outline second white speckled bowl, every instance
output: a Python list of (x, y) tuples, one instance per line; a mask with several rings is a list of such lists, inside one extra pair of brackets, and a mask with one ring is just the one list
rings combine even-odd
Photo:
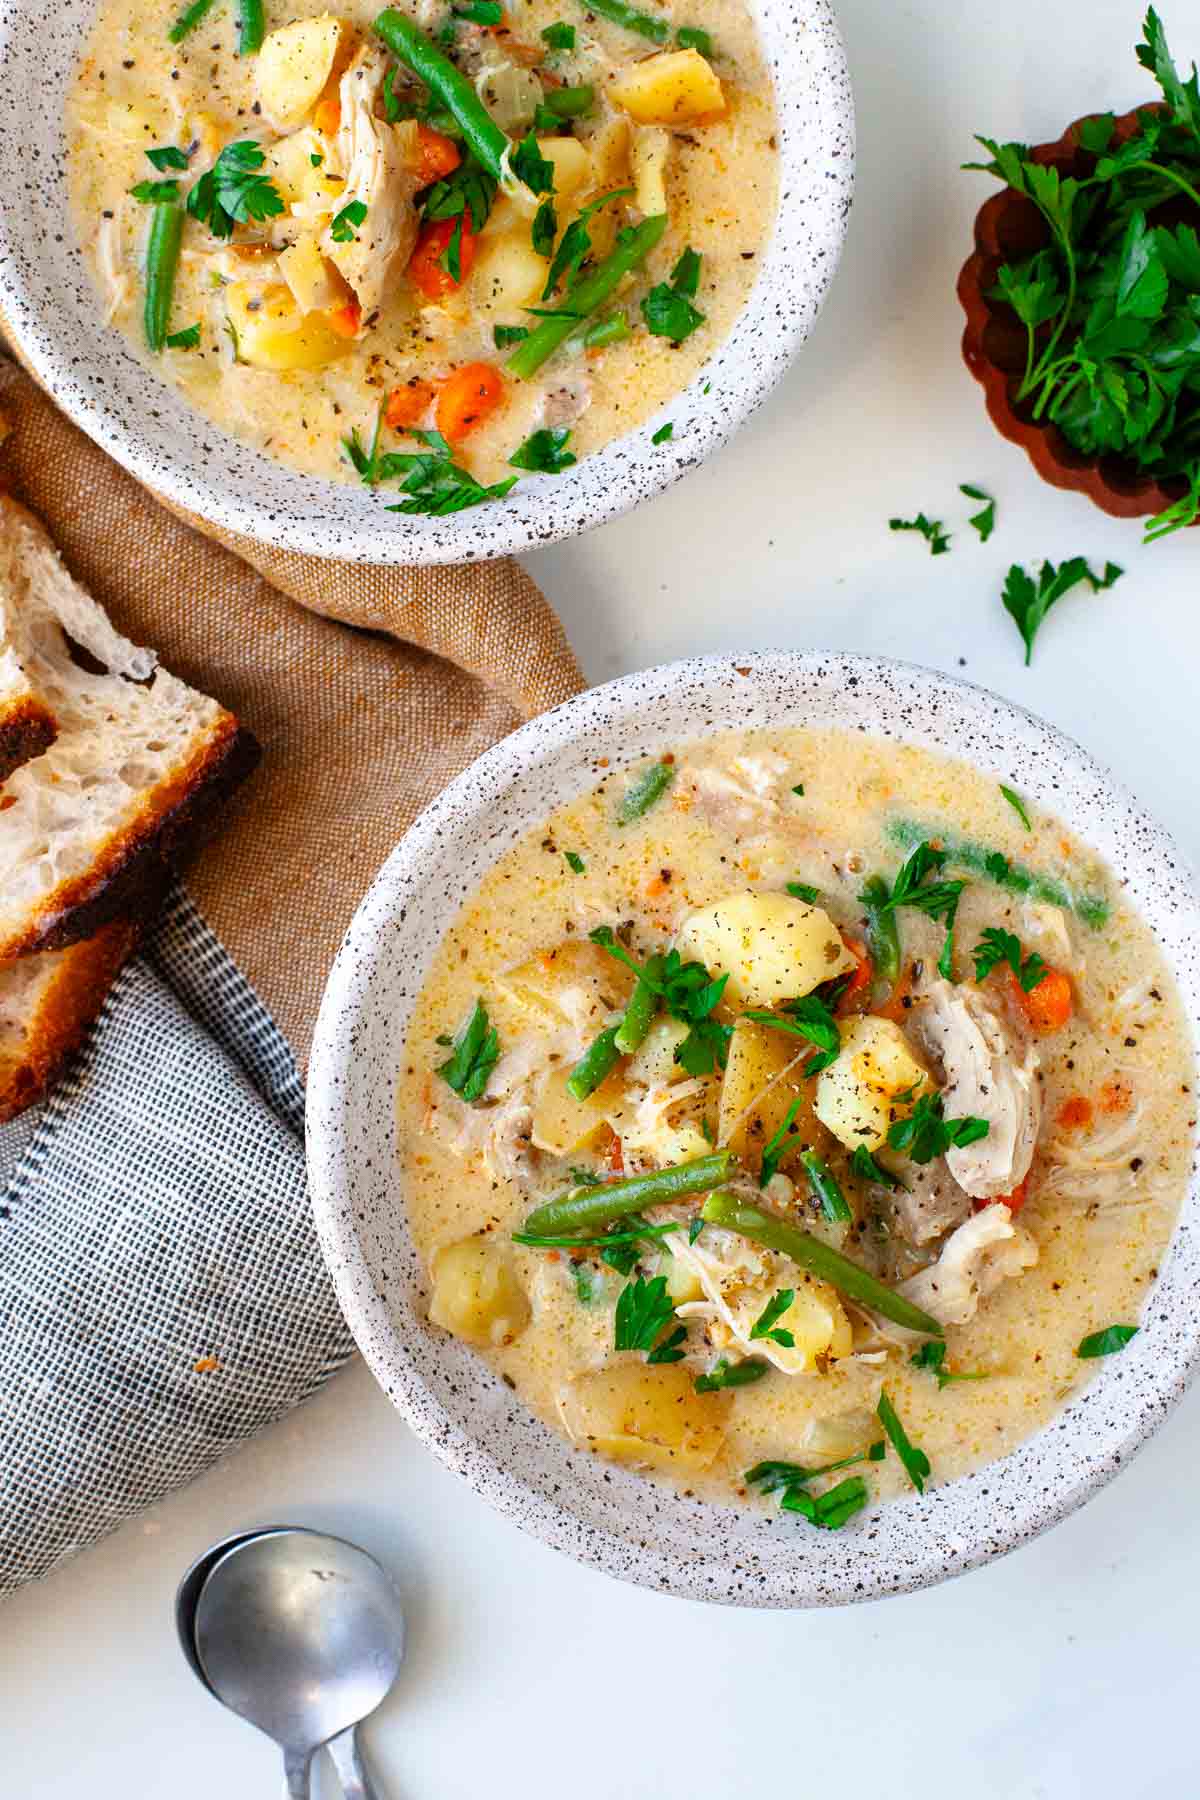
[(438, 941), (465, 897), (516, 838), (593, 783), (599, 756), (617, 766), (722, 729), (806, 724), (860, 730), (966, 757), (1058, 816), (1100, 853), (1153, 928), (1177, 977), (1195, 1041), (1200, 1039), (1200, 907), (1194, 877), (1166, 834), (1086, 751), (1032, 715), (961, 680), (881, 659), (821, 653), (772, 653), (686, 660), (593, 689), (524, 727), (476, 761), (419, 819), (384, 866), (358, 912), (333, 969), (319, 1018), (308, 1087), (309, 1167), (318, 1231), (343, 1309), (365, 1358), (398, 1409), (425, 1443), (490, 1502), (543, 1539), (613, 1574), (689, 1597), (758, 1606), (807, 1606), (867, 1599), (935, 1583), (1009, 1550), (1060, 1520), (1109, 1480), (1176, 1403), (1200, 1359), (1200, 1187), (1195, 1176), (1139, 1334), (1052, 1422), (1009, 1457), (942, 1488), (881, 1507), (837, 1534), (684, 1498), (569, 1445), (535, 1418), (471, 1350), (426, 1323), (425, 1275), (406, 1228), (395, 1141), (394, 1091), (408, 1016)]
[[(661, 491), (720, 447), (777, 382), (812, 328), (841, 253), (854, 178), (854, 118), (848, 71), (830, 0), (750, 0), (774, 80), (779, 123), (781, 205), (751, 297), (731, 333), (684, 392), (640, 427), (559, 476), (524, 479), (507, 499), (443, 518), (403, 517), (388, 511), (381, 491), (300, 475), (215, 427), (135, 356), (120, 333), (106, 326), (68, 216), (62, 105), (96, 0), (8, 0), (0, 9), (0, 138), (10, 153), (0, 159), (0, 305), (27, 361), (62, 408), (125, 468), (174, 503), (226, 529), (279, 547), (356, 562), (407, 564), (456, 562), (502, 555), (577, 534)], [(675, 428), (671, 440), (655, 446), (652, 434), (669, 419)]]

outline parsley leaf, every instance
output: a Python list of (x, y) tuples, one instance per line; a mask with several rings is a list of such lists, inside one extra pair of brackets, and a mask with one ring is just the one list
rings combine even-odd
[(946, 924), (946, 933), (938, 965), (939, 973), (947, 980), (952, 979), (953, 933), (958, 906), (966, 883), (964, 879), (930, 881), (928, 877), (939, 874), (946, 861), (946, 855), (926, 841), (918, 844), (897, 875), (889, 896), (870, 901), (883, 916), (902, 906), (910, 907)]
[(367, 218), (367, 205), (361, 201), (354, 201), (349, 203), (334, 216), (330, 229), (330, 236), (335, 243), (345, 243), (357, 241), (357, 229)]
[(918, 1099), (913, 1111), (907, 1118), (895, 1121), (889, 1128), (887, 1140), (889, 1147), (902, 1151), (914, 1162), (925, 1165), (954, 1147), (964, 1147), (989, 1135), (990, 1127), (988, 1121), (969, 1115), (946, 1120), (943, 1115), (942, 1096), (925, 1094)]
[(1095, 575), (1084, 557), (1072, 557), (1057, 567), (1049, 561), (1043, 563), (1036, 584), (1018, 563), (1010, 567), (1002, 598), (1005, 609), (1014, 620), (1025, 646), (1025, 665), (1030, 665), (1035, 638), (1050, 609), (1072, 588), (1082, 582), (1087, 582), (1095, 593), (1112, 587), (1125, 571), (1109, 561), (1102, 575)]
[(987, 1372), (955, 1373), (946, 1371), (943, 1366), (946, 1354), (946, 1344), (939, 1340), (928, 1340), (910, 1359), (911, 1365), (928, 1370), (936, 1376), (939, 1391), (956, 1382), (972, 1381), (988, 1379)]
[(1084, 1338), (1077, 1348), (1077, 1357), (1081, 1359), (1094, 1359), (1110, 1355), (1123, 1350), (1137, 1333), (1139, 1327), (1117, 1324), (1096, 1332)]
[(167, 170), (186, 171), (189, 163), (189, 153), (172, 145), (149, 149), (146, 153), (148, 159), (156, 170), (164, 174)]
[(658, 801), (675, 779), (674, 763), (660, 760), (647, 766), (633, 779), (622, 797), (617, 814), (617, 825), (630, 824), (642, 816)]
[(783, 1016), (775, 1012), (754, 1010), (745, 1012), (743, 1016), (759, 1024), (786, 1032), (812, 1043), (820, 1053), (804, 1064), (804, 1076), (815, 1075), (832, 1063), (840, 1053), (840, 1035), (836, 1019), (818, 991), (800, 999), (787, 1002), (783, 1009)]
[(554, 193), (554, 164), (542, 155), (536, 135), (531, 131), (520, 142), (511, 153), (509, 164), (512, 174), (525, 184), (534, 195)]
[(434, 222), (469, 214), (471, 232), (478, 234), (487, 223), (496, 195), (498, 184), (495, 178), (469, 154), (450, 175), (438, 181), (428, 191), (422, 208), (426, 222)]
[(1022, 960), (1021, 944), (1015, 935), (1001, 928), (985, 928), (973, 954), (977, 982), (982, 983), (997, 965), (1006, 962), (1018, 980), (1023, 991), (1029, 993), (1039, 984), (1046, 974), (1046, 964), (1037, 953), (1031, 953)]
[(923, 536), (929, 545), (931, 555), (936, 556), (948, 552), (951, 541), (941, 521), (930, 519), (921, 511), (912, 519), (907, 520), (899, 517), (889, 518), (889, 529), (893, 532), (916, 532)]
[(592, 250), (592, 241), (588, 227), (591, 219), (599, 208), (617, 198), (632, 194), (633, 188), (625, 187), (606, 192), (584, 207), (564, 232), (553, 258), (541, 297), (543, 301), (549, 299), (564, 278), (568, 279), (576, 274)]
[(534, 217), (531, 228), (531, 244), (536, 253), (547, 258), (552, 256), (558, 228), (556, 211), (552, 197), (547, 197), (540, 202)]
[(795, 1289), (789, 1288), (778, 1291), (768, 1302), (748, 1333), (750, 1340), (766, 1339), (786, 1348), (793, 1348), (795, 1343), (794, 1334), (790, 1331), (776, 1326), (776, 1321), (786, 1313), (795, 1300)]
[(776, 1173), (784, 1151), (786, 1138), (804, 1097), (798, 1093), (793, 1100), (778, 1128), (765, 1145), (762, 1153), (759, 1183), (760, 1188), (765, 1188)]
[(342, 444), (362, 479), (372, 485), (381, 480), (401, 479), (401, 490), (409, 498), (387, 509), (406, 515), (446, 516), (488, 501), (505, 497), (516, 483), (516, 475), (486, 488), (471, 473), (454, 464), (447, 441), (438, 432), (410, 429), (407, 434), (428, 446), (423, 453), (377, 453), (378, 427), (370, 456), (364, 454), (354, 432)]
[(262, 146), (252, 140), (242, 140), (225, 146), (211, 169), (202, 174), (189, 192), (186, 205), (189, 214), (208, 227), (213, 236), (222, 239), (231, 237), (236, 222), (259, 222), (284, 213), (284, 201), (272, 182), (260, 173), (265, 159)]
[(494, 325), (493, 330), (493, 341), (496, 348), (501, 349), (509, 347), (523, 341), (530, 335), (529, 329), (521, 326), (508, 326)]
[(925, 1480), (931, 1473), (930, 1461), (923, 1451), (911, 1443), (885, 1390), (880, 1395), (877, 1407), (877, 1414), (886, 1434), (896, 1451), (913, 1486), (919, 1493), (923, 1493)]
[(809, 905), (814, 904), (820, 899), (820, 890), (813, 886), (799, 882), (787, 882), (786, 891), (792, 896), (800, 899)]
[(696, 1393), (714, 1392), (751, 1384), (765, 1377), (770, 1371), (770, 1365), (761, 1359), (751, 1358), (731, 1363), (724, 1357), (720, 1357), (712, 1369), (696, 1378), (693, 1384)]
[(816, 1527), (830, 1530), (839, 1529), (869, 1503), (869, 1491), (861, 1477), (851, 1477), (819, 1496), (813, 1496), (805, 1488), (789, 1488), (781, 1498), (781, 1510), (799, 1513)]
[(641, 300), (641, 312), (648, 330), (654, 335), (668, 338), (675, 343), (681, 343), (705, 322), (705, 316), (695, 307), (687, 296), (668, 284), (659, 283)]
[(547, 428), (543, 427), (531, 434), (508, 459), (511, 466), (535, 472), (559, 473), (576, 463), (576, 456), (566, 449), (571, 433), (568, 427)]
[(664, 1001), (668, 1013), (690, 1027), (688, 1035), (676, 1048), (674, 1058), (690, 1075), (699, 1076), (725, 1066), (733, 1028), (710, 1017), (721, 1000), (729, 975), (713, 979), (703, 964), (693, 961), (685, 962), (673, 948), (662, 957), (659, 972), (649, 965), (640, 965), (618, 942), (610, 927), (597, 927), (589, 935), (590, 939), (631, 970)]
[(575, 26), (562, 22), (556, 22), (542, 29), (540, 34), (549, 49), (569, 51), (575, 49), (576, 35)]
[(1032, 824), (1026, 806), (1020, 795), (1004, 784), (999, 784), (999, 790), (1002, 796), (1017, 814), (1027, 831), (1032, 831)]
[(482, 1000), (477, 999), (469, 1019), (455, 1038), (452, 1055), (438, 1067), (437, 1073), (466, 1103), (474, 1102), (483, 1096), (491, 1073), (500, 1057), (498, 1034), (490, 1025), (487, 1011)]
[(674, 1316), (674, 1306), (666, 1291), (666, 1277), (657, 1276), (649, 1280), (639, 1276), (627, 1284), (618, 1299), (615, 1314), (615, 1349), (619, 1351), (639, 1350), (651, 1352), (661, 1331)]
[(201, 327), (198, 322), (188, 327), (167, 335), (165, 342), (168, 347), (178, 349), (193, 349), (199, 346), (201, 335)]
[(568, 850), (563, 853), (568, 866), (573, 873), (580, 874), (585, 871), (585, 864), (581, 856), (573, 850)]
[(1144, 38), (1136, 52), (1139, 63), (1154, 75), (1178, 124), (1190, 132), (1200, 145), (1200, 83), (1194, 63), (1190, 79), (1184, 82), (1178, 73), (1168, 47), (1162, 23), (1155, 9), (1150, 7), (1144, 23)]
[(854, 1150), (850, 1159), (851, 1170), (862, 1181), (892, 1190), (900, 1189), (908, 1192), (906, 1184), (879, 1163), (866, 1146), (859, 1144)]
[(979, 488), (970, 484), (960, 484), (960, 492), (970, 499), (985, 503), (980, 511), (970, 517), (969, 523), (978, 533), (982, 542), (986, 543), (992, 534), (995, 524), (996, 501)]
[(672, 439), (674, 431), (673, 422), (667, 422), (652, 434), (651, 443), (657, 446)]
[(714, 54), (714, 46), (710, 35), (704, 28), (685, 26), (678, 29), (676, 33), (676, 41), (681, 49), (693, 48), (710, 61)]
[(687, 1326), (681, 1323), (671, 1334), (654, 1346), (647, 1356), (647, 1364), (660, 1364), (677, 1362), (683, 1359), (684, 1351), (678, 1347), (685, 1341), (687, 1334)]

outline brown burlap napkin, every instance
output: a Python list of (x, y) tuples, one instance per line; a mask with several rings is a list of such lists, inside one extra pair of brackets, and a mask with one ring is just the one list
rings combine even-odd
[(4, 482), (44, 519), (69, 566), (129, 636), (158, 650), (166, 667), (232, 708), (263, 744), (263, 764), (236, 797), (220, 834), (189, 874), (188, 885), (200, 909), (273, 1014), (303, 1068), (325, 976), (354, 910), (374, 873), (418, 811), (481, 751), (527, 718), (577, 692), (583, 681), (560, 625), (538, 588), (512, 560), (428, 569), (348, 566), (265, 547), (175, 515), (124, 472), (58, 411), (31, 378), (12, 362), (0, 362), (0, 408), (13, 428), (0, 462)]

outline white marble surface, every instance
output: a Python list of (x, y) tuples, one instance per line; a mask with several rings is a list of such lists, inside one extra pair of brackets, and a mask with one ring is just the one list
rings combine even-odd
[[(544, 1549), (492, 1514), (414, 1443), (361, 1367), (190, 1489), (0, 1610), (0, 1792), (6, 1800), (207, 1800), (278, 1792), (272, 1750), (203, 1695), (174, 1648), (170, 1603), (178, 1573), (210, 1540), (257, 1521), (303, 1521), (356, 1536), (393, 1566), (410, 1600), (412, 1654), (400, 1687), (368, 1736), (385, 1800), (571, 1795), (571, 1800), (652, 1800), (663, 1794), (888, 1793), (896, 1800), (1108, 1800), (1200, 1791), (1200, 1757), (1188, 1708), (1200, 1539), (1191, 1521), (1200, 1466), (1200, 1393), (1192, 1396), (1130, 1469), (1080, 1514), (1027, 1550), (945, 1588), (842, 1613), (782, 1615), (715, 1611), (619, 1586)], [(888, 652), (966, 674), (1046, 714), (1110, 764), (1200, 857), (1195, 795), (1197, 618), (1195, 538), (1140, 551), (1137, 531), (1039, 484), (1021, 454), (995, 437), (957, 356), (960, 316), (952, 289), (984, 178), (957, 174), (975, 129), (1037, 141), (1086, 109), (1123, 108), (1148, 94), (1131, 55), (1139, 8), (1130, 1), (841, 0), (859, 107), (859, 190), (847, 253), (823, 320), (793, 375), (724, 455), (639, 514), (531, 561), (594, 680), (697, 649), (810, 644)], [(1111, 594), (1063, 601), (1028, 672), (998, 595), (1009, 560), (1078, 553), (1114, 558), (1130, 571)], [(886, 516), (924, 508), (958, 524), (953, 554), (931, 562), (919, 541), (890, 537)], [(985, 549), (965, 527), (964, 479), (998, 495), (1001, 528)], [(1195, 9), (1165, 2), (1179, 50), (1200, 51)]]

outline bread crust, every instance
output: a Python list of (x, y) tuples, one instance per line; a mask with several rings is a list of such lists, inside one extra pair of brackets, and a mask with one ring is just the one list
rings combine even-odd
[(202, 844), (223, 802), (256, 766), (262, 752), (254, 736), (225, 711), (183, 768), (145, 795), (133, 819), (107, 845), (85, 873), (58, 884), (21, 931), (0, 942), (0, 965), (14, 958), (65, 947), (89, 938), (115, 918), (145, 915), (159, 904), (174, 871)]
[(56, 722), (50, 710), (34, 696), (30, 695), (0, 706), (0, 784), (18, 768), (50, 747), (57, 734)]
[[(28, 1019), (25, 1041), (18, 1054), (0, 1051), (0, 1123), (7, 1122), (44, 1096), (96, 1018), (118, 972), (136, 946), (141, 927), (131, 919), (115, 919), (90, 938), (69, 947), (54, 961)], [(0, 968), (0, 983), (6, 976)]]

